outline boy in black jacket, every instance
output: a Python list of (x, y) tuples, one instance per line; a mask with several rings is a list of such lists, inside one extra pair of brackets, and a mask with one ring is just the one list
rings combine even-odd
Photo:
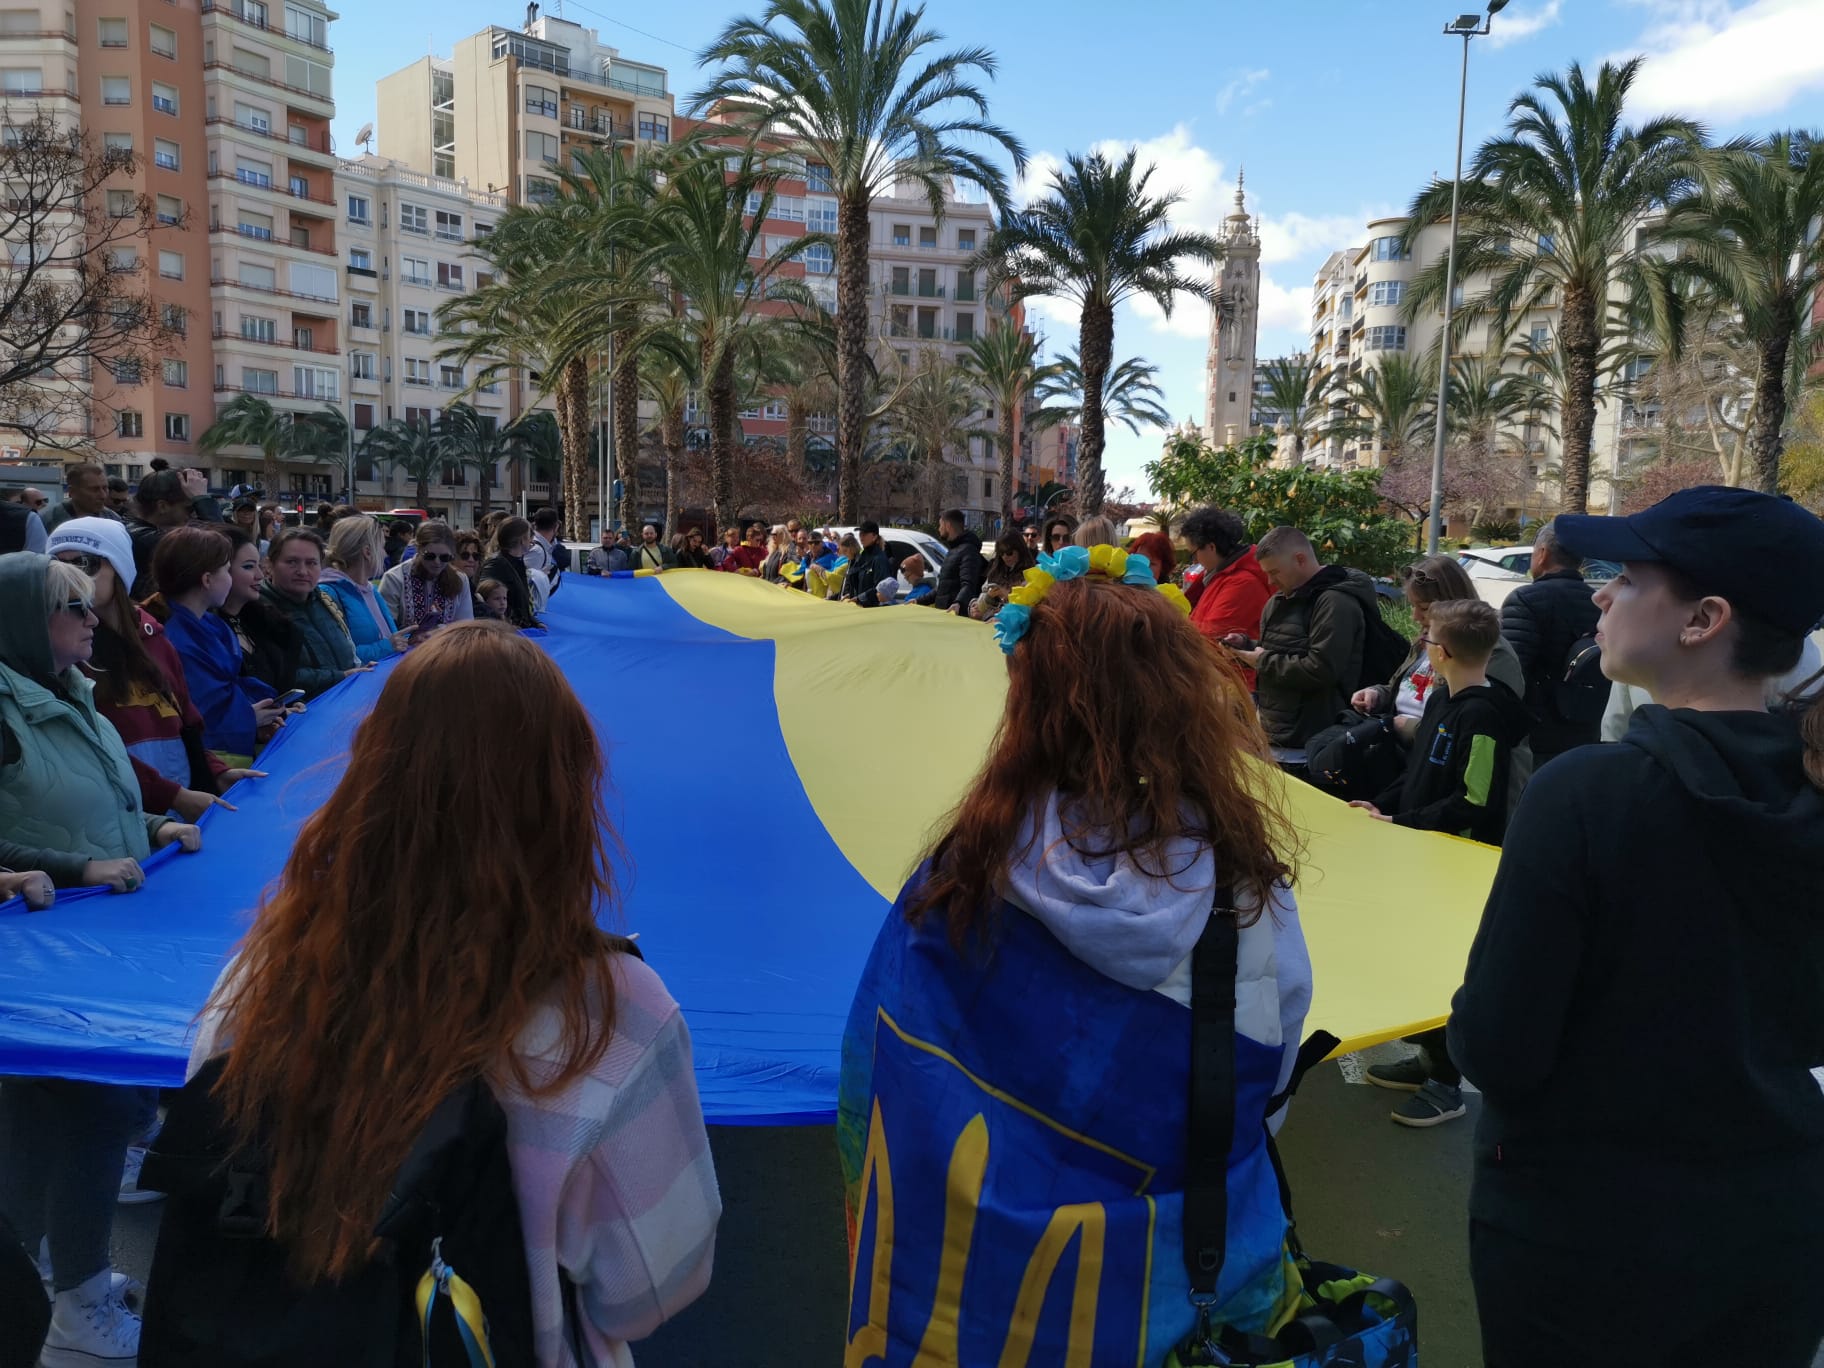
[[(1510, 689), (1487, 678), (1487, 666), (1501, 635), (1496, 610), (1480, 600), (1456, 600), (1431, 605), (1426, 640), (1433, 671), (1449, 688), (1433, 692), (1415, 732), (1404, 777), (1372, 803), (1352, 803), (1381, 819), (1419, 829), (1445, 832), (1499, 846), (1508, 820), (1508, 778), (1513, 751), (1534, 722), (1531, 713)], [(1428, 1128), (1465, 1115), (1460, 1073), (1450, 1059), (1442, 1029), (1412, 1037), (1422, 1054), (1393, 1064), (1372, 1066), (1367, 1074), (1371, 1084), (1414, 1095), (1390, 1115), (1397, 1124)]]

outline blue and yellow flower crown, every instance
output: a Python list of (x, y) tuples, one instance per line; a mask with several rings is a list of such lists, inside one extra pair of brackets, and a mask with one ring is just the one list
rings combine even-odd
[(1189, 601), (1175, 584), (1158, 585), (1147, 557), (1107, 545), (1085, 548), (1071, 545), (1054, 554), (1040, 554), (1037, 565), (1025, 571), (1025, 583), (1013, 590), (994, 621), (995, 634), (1003, 652), (1009, 655), (1031, 627), (1031, 609), (1042, 602), (1055, 584), (1093, 574), (1136, 587), (1156, 589), (1186, 615), (1192, 610)]

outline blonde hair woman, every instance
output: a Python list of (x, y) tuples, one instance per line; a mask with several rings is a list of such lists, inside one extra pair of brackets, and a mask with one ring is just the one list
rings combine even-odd
[(401, 630), (372, 583), (384, 565), (383, 532), (376, 518), (358, 513), (338, 520), (328, 533), (326, 558), (329, 566), (322, 573), (319, 586), (336, 598), (360, 663), (371, 664), (402, 652), (410, 642), (411, 629)]

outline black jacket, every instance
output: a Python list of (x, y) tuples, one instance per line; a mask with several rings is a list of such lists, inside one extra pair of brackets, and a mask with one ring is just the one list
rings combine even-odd
[(1601, 720), (1581, 726), (1559, 716), (1552, 695), (1552, 685), (1563, 678), (1567, 656), (1573, 643), (1594, 631), (1601, 612), (1593, 601), (1594, 590), (1577, 571), (1559, 569), (1513, 590), (1502, 604), (1501, 632), (1517, 654), (1526, 680), (1526, 702), (1539, 724), (1533, 732), (1532, 747), (1539, 764), (1571, 747), (1597, 742)]
[(532, 611), (528, 573), (522, 561), (502, 552), (487, 560), (480, 569), (482, 578), (496, 580), (506, 587), (508, 594), (507, 620), (517, 629), (543, 626)]
[(135, 599), (142, 599), (155, 592), (157, 586), (152, 571), (154, 553), (163, 534), (163, 530), (133, 515), (126, 522), (135, 562), (135, 579), (129, 594)]
[(243, 644), (242, 676), (259, 679), (281, 694), (298, 687), (296, 680), (302, 660), (302, 637), (288, 617), (271, 609), (263, 600), (257, 599), (243, 606), (236, 618), (229, 620)]
[(1339, 566), (1325, 566), (1291, 594), (1278, 593), (1268, 600), (1262, 614), (1260, 645), (1265, 653), (1256, 670), (1260, 717), (1271, 743), (1286, 748), (1302, 748), (1313, 735), (1334, 723), (1339, 712), (1347, 711), (1362, 670), (1367, 613), (1379, 613), (1373, 581), (1366, 574)]
[(854, 559), (845, 576), (840, 598), (855, 600), (865, 607), (879, 606), (874, 590), (880, 580), (893, 574), (890, 559), (885, 542), (878, 538), (872, 547), (863, 547), (859, 556)]
[(1495, 681), (1450, 694), (1440, 683), (1431, 693), (1409, 751), (1403, 778), (1374, 803), (1398, 825), (1456, 835), (1499, 846), (1508, 821), (1510, 784), (1516, 750), (1533, 723), (1531, 715), (1511, 689)]
[(22, 505), (0, 500), (0, 554), (24, 551), (27, 546), (31, 512)]
[(1545, 1246), (1669, 1260), (1698, 1288), (1705, 1269), (1743, 1268), (1824, 1225), (1824, 1088), (1813, 1071), (1824, 1065), (1824, 793), (1806, 781), (1797, 726), (1792, 716), (1679, 710), (1643, 705), (1622, 743), (1578, 749), (1537, 773), (1513, 820), (1448, 1029), (1450, 1054), (1486, 1099), (1477, 1130), (1471, 1218)]
[(965, 528), (957, 538), (946, 543), (948, 552), (939, 570), (931, 604), (942, 611), (958, 604), (965, 611), (980, 592), (986, 572), (980, 536)]

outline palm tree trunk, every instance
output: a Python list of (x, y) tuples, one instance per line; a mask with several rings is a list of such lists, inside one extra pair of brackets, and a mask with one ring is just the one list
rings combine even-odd
[(927, 452), (925, 462), (928, 511), (927, 522), (932, 525), (938, 524), (944, 510), (947, 467), (942, 448), (938, 447), (935, 451)]
[(1561, 511), (1581, 515), (1587, 512), (1590, 486), (1591, 448), (1595, 417), (1596, 366), (1599, 341), (1597, 322), (1598, 301), (1583, 287), (1566, 287), (1559, 342), (1563, 350), (1564, 395), (1561, 416), (1563, 436)]
[(838, 354), (838, 516), (843, 523), (857, 522), (860, 499), (861, 456), (864, 443), (864, 391), (868, 372), (867, 344), (870, 309), (868, 279), (870, 219), (868, 198), (844, 196), (838, 204), (837, 267), (838, 297), (836, 319)]
[(1758, 360), (1750, 441), (1753, 487), (1764, 493), (1778, 494), (1783, 441), (1782, 430), (1788, 407), (1785, 383), (1792, 334), (1789, 327), (1777, 326), (1775, 332), (1763, 340), (1758, 347)]
[(1103, 301), (1091, 301), (1084, 306), (1080, 321), (1079, 352), (1083, 389), (1081, 397), (1078, 506), (1082, 516), (1089, 517), (1101, 514), (1105, 500), (1106, 484), (1102, 461), (1105, 444), (1103, 401), (1103, 386), (1111, 363), (1114, 325), (1112, 308)]
[(711, 368), (709, 355), (704, 356), (704, 371), (711, 376), (708, 388), (711, 463), (714, 510), (718, 531), (732, 525), (736, 514), (733, 472), (736, 404), (734, 356), (730, 350)]
[(568, 361), (561, 372), (555, 396), (562, 449), (562, 487), (566, 536), (576, 540), (588, 540), (587, 506), (588, 502), (590, 435), (588, 403), (590, 387), (587, 361), (579, 356)]
[(277, 500), (280, 496), (279, 481), (281, 477), (276, 443), (269, 443), (262, 448), (262, 477), (267, 499)]
[(808, 415), (800, 398), (794, 397), (789, 403), (787, 412), (786, 454), (794, 472), (801, 476), (806, 475), (806, 456), (808, 441)]
[(493, 490), (494, 462), (486, 461), (478, 464), (477, 492), (473, 522), (478, 523), (490, 510)]
[(1001, 530), (1005, 531), (1012, 528), (1014, 521), (1014, 478), (1016, 431), (1016, 411), (1020, 395), (1016, 390), (1012, 395), (1002, 395), (1002, 410), (1000, 420), (1000, 454), (999, 466)]
[(632, 345), (634, 333), (624, 329), (612, 340), (615, 365), (612, 381), (613, 426), (616, 455), (616, 474), (622, 485), (618, 516), (623, 527), (631, 530), (638, 521), (640, 500), (639, 477), (639, 433), (638, 410), (640, 392), (639, 351)]
[(669, 536), (675, 531), (678, 513), (679, 492), (685, 448), (684, 404), (680, 403), (660, 414), (660, 438), (664, 451), (665, 478), (664, 533)]
[(428, 507), (429, 474), (421, 467), (420, 472), (415, 482), (415, 489), (416, 507), (423, 509)]

